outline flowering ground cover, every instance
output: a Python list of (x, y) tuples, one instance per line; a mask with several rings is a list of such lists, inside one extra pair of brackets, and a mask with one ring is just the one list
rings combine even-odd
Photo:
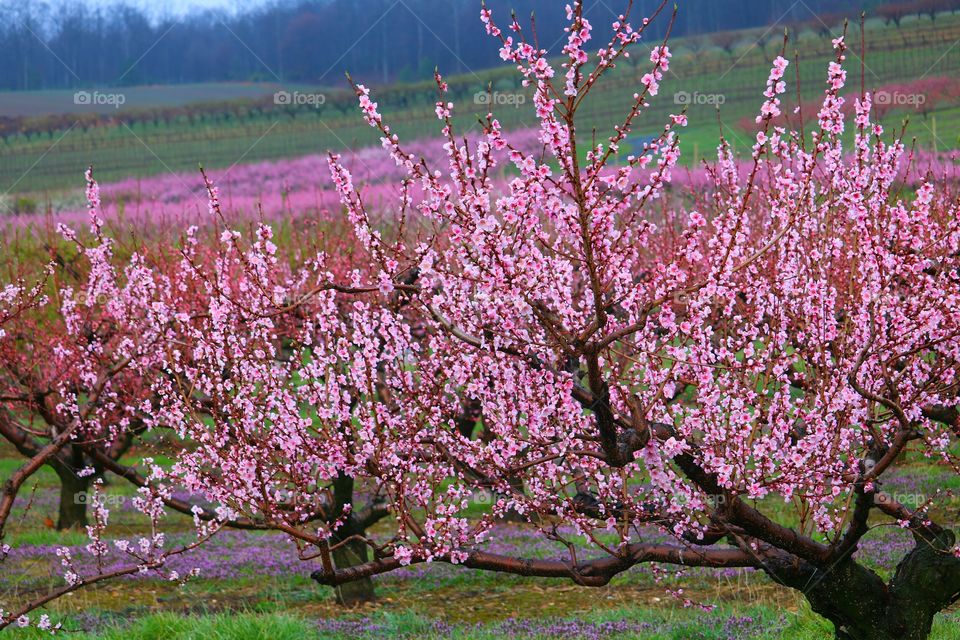
[[(225, 531), (192, 554), (173, 558), (167, 568), (184, 574), (198, 568), (198, 578), (181, 586), (152, 574), (130, 576), (118, 582), (59, 601), (56, 607), (72, 637), (85, 640), (191, 639), (208, 637), (347, 640), (361, 638), (567, 639), (627, 638), (665, 640), (829, 639), (829, 628), (812, 614), (802, 600), (752, 569), (687, 569), (681, 579), (669, 572), (654, 580), (649, 573), (625, 573), (600, 591), (564, 584), (546, 584), (521, 577), (471, 572), (445, 564), (410, 566), (377, 579), (379, 601), (349, 610), (336, 605), (332, 590), (317, 586), (309, 577), (317, 562), (298, 560), (295, 546), (283, 534)], [(9, 540), (13, 547), (0, 580), (0, 594), (39, 592), (61, 582), (55, 549), (65, 545), (78, 558), (89, 541), (83, 533), (51, 531), (46, 523), (56, 511), (58, 495), (53, 474), (41, 475), (34, 490), (19, 499)], [(941, 490), (960, 489), (955, 474), (913, 463), (887, 481), (888, 490), (921, 501)], [(858, 557), (880, 573), (889, 573), (912, 543), (908, 532), (897, 527), (876, 529), (864, 539)], [(502, 523), (485, 549), (500, 554), (520, 553), (533, 558), (560, 558), (563, 551), (542, 537), (511, 523)], [(129, 505), (134, 492), (121, 483), (109, 488), (117, 530), (128, 534), (144, 528), (143, 516)], [(959, 637), (960, 611), (939, 616), (933, 639), (952, 640)], [(40, 637), (35, 630), (11, 630), (11, 638)], [(189, 519), (183, 517), (181, 538), (189, 539)], [(107, 564), (123, 562), (114, 552)], [(11, 459), (0, 458), (0, 467)]]

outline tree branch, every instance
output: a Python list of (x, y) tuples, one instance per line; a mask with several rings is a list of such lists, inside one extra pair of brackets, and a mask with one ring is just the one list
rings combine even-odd
[[(731, 548), (711, 549), (668, 545), (634, 544), (628, 546), (622, 556), (595, 559), (576, 564), (569, 561), (557, 560), (529, 559), (477, 551), (469, 552), (466, 559), (461, 562), (453, 562), (449, 556), (436, 557), (433, 561), (461, 565), (467, 568), (506, 573), (523, 576), (569, 579), (579, 585), (597, 587), (605, 585), (615, 576), (638, 564), (649, 562), (659, 562), (685, 566), (704, 567), (758, 567), (757, 559), (738, 549)], [(351, 567), (329, 571), (317, 570), (312, 575), (313, 579), (324, 585), (336, 586), (398, 569), (402, 566), (396, 557), (387, 557)], [(425, 561), (415, 558), (411, 563), (416, 564)]]

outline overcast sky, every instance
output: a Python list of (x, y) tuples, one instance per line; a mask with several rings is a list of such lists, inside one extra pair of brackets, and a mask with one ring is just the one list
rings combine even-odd
[(170, 14), (181, 15), (195, 9), (211, 8), (218, 9), (226, 9), (232, 12), (262, 4), (265, 0), (165, 0), (158, 2), (151, 0), (73, 0), (100, 6), (109, 6), (115, 4), (132, 4), (145, 9), (153, 14)]

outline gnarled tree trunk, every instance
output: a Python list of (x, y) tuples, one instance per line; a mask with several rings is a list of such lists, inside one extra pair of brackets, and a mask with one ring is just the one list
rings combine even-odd
[[(335, 592), (337, 603), (346, 606), (353, 606), (373, 601), (377, 598), (372, 579), (368, 577), (357, 581), (335, 586)], [(334, 550), (332, 554), (335, 565), (339, 568), (343, 568), (361, 565), (370, 559), (368, 546), (360, 541), (350, 541)]]
[(774, 563), (766, 570), (772, 577), (804, 593), (813, 610), (834, 623), (836, 640), (923, 640), (929, 637), (935, 614), (960, 599), (960, 560), (951, 553), (956, 538), (951, 531), (943, 531), (938, 537), (917, 535), (915, 548), (900, 562), (893, 578), (886, 583), (874, 572), (848, 558), (830, 567), (819, 568), (802, 561)]
[(87, 525), (87, 509), (89, 482), (86, 478), (81, 478), (69, 470), (55, 467), (60, 481), (60, 494), (58, 516), (56, 526), (57, 530), (80, 529)]
[[(365, 536), (366, 524), (357, 513), (351, 511), (331, 541), (336, 547), (332, 553), (334, 565), (342, 569), (363, 564), (370, 559), (368, 546), (358, 538)], [(376, 596), (373, 581), (369, 576), (359, 580), (334, 587), (337, 603), (346, 606), (354, 606), (375, 600)], [(342, 513), (345, 505), (354, 503), (354, 479), (345, 475), (341, 475), (333, 482), (336, 515)], [(341, 545), (341, 541), (347, 541)]]

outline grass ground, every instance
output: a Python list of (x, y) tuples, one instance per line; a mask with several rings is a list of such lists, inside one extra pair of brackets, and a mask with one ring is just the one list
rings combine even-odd
[[(52, 603), (45, 611), (64, 624), (71, 638), (93, 639), (320, 638), (595, 638), (608, 637), (698, 640), (755, 638), (825, 640), (832, 637), (830, 625), (811, 612), (800, 593), (781, 588), (762, 574), (749, 570), (689, 570), (679, 579), (671, 574), (658, 579), (641, 567), (617, 577), (610, 585), (596, 590), (567, 583), (469, 571), (447, 565), (418, 565), (377, 579), (378, 601), (350, 611), (336, 606), (331, 589), (318, 586), (307, 576), (316, 567), (298, 560), (293, 546), (280, 535), (226, 531), (191, 556), (177, 560), (176, 569), (200, 568), (200, 577), (181, 585), (147, 575), (82, 590)], [(79, 557), (87, 540), (81, 532), (56, 532), (48, 526), (57, 504), (56, 476), (43, 470), (18, 506), (8, 540), (14, 548), (0, 580), (0, 605), (9, 608), (16, 602), (61, 583), (60, 568), (52, 549), (66, 545)], [(922, 499), (938, 490), (960, 493), (960, 479), (947, 469), (910, 459), (886, 487), (900, 497)], [(874, 528), (863, 543), (860, 558), (887, 577), (911, 542), (899, 527)], [(112, 534), (129, 538), (145, 531), (143, 520), (124, 500), (134, 494), (129, 486), (116, 479), (109, 486)], [(539, 536), (511, 525), (502, 525), (496, 543), (531, 557), (547, 557), (556, 551)], [(960, 610), (938, 616), (934, 639), (960, 640)], [(172, 516), (170, 540), (190, 537), (190, 523), (186, 518)], [(0, 447), (0, 479), (20, 463), (8, 448)], [(681, 587), (692, 602), (716, 607), (708, 612), (697, 605), (688, 607), (667, 592)], [(12, 631), (11, 638), (33, 638), (35, 632)], [(776, 515), (789, 523), (788, 511)]]

